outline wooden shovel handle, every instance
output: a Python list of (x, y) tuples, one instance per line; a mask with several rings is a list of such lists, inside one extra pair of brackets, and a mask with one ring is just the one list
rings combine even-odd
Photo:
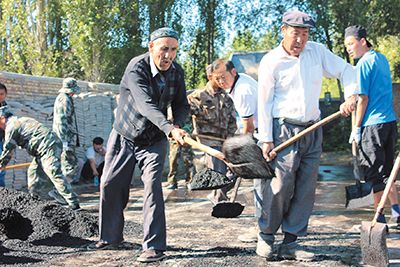
[(32, 162), (28, 162), (26, 163), (21, 163), (13, 165), (7, 166), (3, 168), (0, 168), (0, 170), (7, 170), (11, 169), (18, 168), (28, 167), (31, 163)]
[(273, 149), (273, 151), (277, 153), (281, 151), (300, 139), (306, 135), (328, 123), (339, 117), (340, 117), (341, 113), (342, 112), (338, 111), (334, 113), (317, 122), (311, 126), (305, 129), (299, 133), (294, 136), (290, 138)]
[[(357, 157), (357, 144), (355, 140), (353, 138), (352, 143), (352, 153), (353, 157)], [(356, 129), (355, 128), (356, 115), (356, 111), (354, 110), (351, 115), (352, 125), (352, 130)]]
[(380, 214), (383, 214), (383, 210), (392, 185), (394, 182), (399, 172), (400, 164), (400, 154), (398, 154), (391, 172), (386, 184), (384, 191), (379, 203), (373, 220), (371, 226), (372, 228), (375, 224)]
[(223, 153), (222, 152), (205, 145), (198, 142), (188, 136), (183, 137), (184, 141), (194, 148), (204, 152), (223, 161), (225, 161), (225, 157)]
[(227, 139), (212, 136), (200, 134), (193, 134), (193, 136), (202, 138), (212, 140), (224, 142)]
[(234, 188), (233, 194), (230, 201), (233, 203), (234, 202), (235, 202), (237, 196), (238, 190), (240, 186), (242, 178), (240, 177), (241, 176), (237, 177), (237, 179), (235, 183)]

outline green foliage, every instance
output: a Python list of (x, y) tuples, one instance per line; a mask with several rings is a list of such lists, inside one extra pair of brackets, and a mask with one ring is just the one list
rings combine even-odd
[(233, 40), (230, 53), (234, 52), (245, 51), (267, 51), (272, 49), (276, 47), (279, 43), (278, 37), (277, 35), (277, 31), (269, 31), (260, 37), (257, 38), (250, 30), (245, 30), (244, 32), (238, 31), (234, 39)]
[[(347, 150), (351, 147), (348, 141), (351, 131), (351, 117), (343, 118), (345, 117), (340, 117), (340, 118), (328, 124), (323, 127), (323, 134), (324, 138), (323, 143), (323, 151), (340, 151)], [(322, 112), (321, 117), (325, 117), (339, 110), (339, 106), (340, 102), (336, 101), (329, 106), (322, 105), (321, 108)]]
[(380, 52), (386, 56), (390, 64), (390, 67), (393, 81), (396, 82), (400, 82), (400, 35), (395, 36), (391, 35), (386, 35), (388, 36), (379, 37), (378, 40), (378, 44), (375, 48), (376, 50)]
[[(394, 79), (400, 81), (399, 47), (400, 19), (396, 12), (400, 9), (400, 1), (394, 0), (350, 1), (315, 0), (281, 1), (274, 0), (258, 1), (204, 0), (114, 0), (1, 0), (0, 5), (1, 10), (0, 25), (0, 69), (7, 71), (31, 74), (63, 77), (69, 75), (85, 80), (116, 83), (120, 81), (126, 66), (131, 58), (147, 50), (147, 43), (150, 32), (159, 27), (170, 26), (178, 30), (181, 36), (178, 61), (182, 63), (186, 73), (186, 82), (189, 88), (203, 87), (206, 82), (205, 67), (215, 59), (221, 57), (228, 58), (231, 53), (237, 51), (245, 51), (270, 50), (279, 43), (281, 18), (282, 14), (289, 9), (299, 9), (313, 15), (317, 22), (317, 27), (311, 31), (310, 39), (324, 43), (334, 52), (345, 57), (343, 42), (344, 28), (352, 24), (362, 24), (367, 28), (369, 37), (380, 51), (388, 57)], [(340, 96), (335, 80), (325, 80), (322, 92), (330, 91), (333, 97)]]

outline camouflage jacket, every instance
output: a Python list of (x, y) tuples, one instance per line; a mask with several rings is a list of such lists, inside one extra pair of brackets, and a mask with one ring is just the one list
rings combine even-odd
[[(0, 129), (0, 142), (3, 142), (5, 133), (3, 129)], [(7, 105), (6, 101), (4, 101), (0, 103), (0, 107), (5, 106)]]
[[(200, 134), (222, 138), (226, 138), (230, 136), (233, 136), (237, 129), (235, 108), (231, 98), (223, 89), (219, 88), (216, 92), (212, 87), (210, 81), (204, 89), (197, 90), (188, 96), (188, 100), (191, 108), (191, 115), (195, 115), (195, 122), (193, 126), (194, 130), (193, 133)], [(223, 142), (202, 138), (199, 140), (204, 144), (210, 146), (220, 146)]]
[(76, 138), (76, 134), (77, 134), (74, 120), (74, 116), (75, 112), (72, 97), (65, 93), (60, 93), (57, 97), (54, 104), (53, 119), (53, 130), (63, 143), (66, 142), (68, 143), (68, 146), (75, 146)]
[(48, 149), (56, 145), (61, 147), (61, 143), (57, 136), (48, 128), (34, 119), (26, 117), (22, 117), (10, 116), (7, 121), (5, 131), (5, 137), (3, 147), (3, 151), (0, 157), (0, 166), (6, 166), (12, 157), (13, 152), (17, 145), (27, 150), (30, 155), (35, 157), (39, 157), (47, 153)]

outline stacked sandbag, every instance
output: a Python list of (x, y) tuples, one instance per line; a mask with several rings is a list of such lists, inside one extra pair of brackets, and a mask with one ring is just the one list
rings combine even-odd
[[(74, 96), (74, 103), (77, 121), (79, 135), (80, 147), (76, 148), (77, 158), (85, 162), (85, 150), (92, 145), (93, 138), (97, 136), (102, 137), (107, 142), (108, 136), (112, 128), (112, 124), (114, 120), (114, 111), (116, 104), (114, 93), (110, 92), (94, 93), (90, 92), (86, 92)], [(8, 100), (8, 104), (14, 115), (34, 118), (48, 127), (52, 129), (53, 117), (53, 109), (55, 97), (48, 97), (39, 100), (31, 101), (22, 99), (20, 100)], [(6, 183), (6, 187), (12, 187), (16, 189), (20, 189), (26, 186), (26, 168), (7, 170)], [(10, 165), (27, 162), (31, 162), (32, 158), (24, 149), (17, 148), (14, 157), (9, 164)]]

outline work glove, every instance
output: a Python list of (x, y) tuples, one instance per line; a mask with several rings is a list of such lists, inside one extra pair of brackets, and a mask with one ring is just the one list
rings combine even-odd
[(354, 128), (351, 133), (349, 140), (350, 145), (351, 144), (353, 140), (358, 144), (360, 144), (361, 140), (361, 127), (354, 127)]

